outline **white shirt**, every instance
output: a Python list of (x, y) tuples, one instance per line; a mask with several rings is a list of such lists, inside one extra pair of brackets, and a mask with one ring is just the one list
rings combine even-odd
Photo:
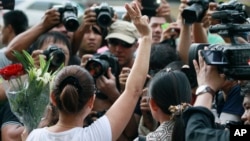
[(92, 124), (89, 126), (84, 128), (78, 127), (76, 127), (66, 131), (55, 133), (48, 130), (47, 131), (47, 127), (42, 128), (33, 130), (29, 135), (26, 141), (112, 141), (112, 136), (110, 123), (107, 117), (104, 115)]

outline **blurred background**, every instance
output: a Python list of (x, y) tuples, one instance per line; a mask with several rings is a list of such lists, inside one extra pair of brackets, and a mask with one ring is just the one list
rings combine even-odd
[[(32, 26), (38, 22), (39, 22), (43, 15), (46, 10), (54, 6), (55, 5), (61, 5), (67, 1), (69, 0), (16, 0), (15, 1), (15, 9), (23, 10), (27, 15), (29, 19), (29, 25)], [(105, 2), (112, 6), (118, 15), (119, 18), (122, 18), (121, 17), (125, 12), (124, 4), (127, 3), (131, 2), (133, 0), (70, 0), (72, 2), (76, 4), (78, 8), (78, 14), (79, 16), (82, 15), (85, 9), (90, 6), (94, 3), (98, 3)], [(168, 1), (171, 5), (172, 14), (173, 16), (177, 15), (179, 2), (181, 0), (168, 0)], [(1, 15), (8, 10), (1, 10), (0, 17), (0, 24), (2, 24)]]
[[(54, 6), (55, 5), (60, 5), (64, 4), (67, 0), (15, 0), (15, 9), (23, 10), (27, 15), (29, 19), (29, 25), (32, 26), (38, 22), (39, 22), (43, 15), (46, 10)], [(123, 15), (125, 11), (124, 4), (127, 3), (131, 2), (133, 0), (70, 0), (72, 2), (76, 4), (78, 8), (78, 16), (82, 15), (85, 9), (90, 6), (94, 3), (98, 3), (105, 2), (112, 6), (118, 15), (119, 19)], [(171, 9), (171, 13), (173, 17), (177, 17), (176, 16), (178, 12), (178, 7), (180, 3), (180, 0), (167, 0), (170, 4)], [(248, 13), (250, 16), (250, 0), (237, 0), (249, 6), (248, 9)], [(2, 25), (1, 15), (7, 10), (1, 10), (0, 17), (0, 24)], [(216, 0), (214, 1), (219, 2), (227, 1), (229, 0)]]

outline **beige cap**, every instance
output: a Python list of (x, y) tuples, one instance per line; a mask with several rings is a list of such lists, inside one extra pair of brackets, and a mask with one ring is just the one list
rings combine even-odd
[(130, 44), (132, 44), (139, 38), (139, 34), (136, 28), (133, 23), (128, 22), (126, 21), (118, 20), (114, 22), (110, 27), (108, 34), (105, 39), (116, 38), (114, 39), (119, 39), (126, 42)]

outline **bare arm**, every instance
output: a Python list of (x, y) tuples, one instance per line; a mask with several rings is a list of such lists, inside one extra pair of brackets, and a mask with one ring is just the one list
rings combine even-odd
[(195, 44), (196, 43), (208, 43), (207, 36), (207, 30), (203, 27), (202, 23), (194, 23), (193, 25), (193, 29), (192, 31)]
[(191, 44), (191, 25), (185, 24), (183, 23), (183, 19), (181, 15), (181, 14), (183, 10), (187, 5), (187, 1), (185, 0), (182, 2), (181, 3), (179, 7), (179, 12), (177, 22), (179, 24), (182, 26), (181, 29), (179, 38), (179, 40), (180, 38), (179, 43), (177, 47), (177, 50), (182, 61), (187, 64), (189, 63), (189, 55), (188, 57), (189, 48)]
[(141, 34), (141, 41), (138, 48), (138, 53), (133, 66), (129, 75), (128, 79), (126, 83), (125, 90), (107, 112), (106, 114), (110, 122), (112, 131), (112, 140), (116, 140), (120, 135), (124, 129), (127, 125), (132, 115), (137, 102), (142, 92), (143, 86), (145, 82), (149, 66), (149, 60), (152, 40), (150, 28), (148, 24), (148, 20), (146, 16), (141, 17), (141, 15), (140, 11), (138, 7), (134, 2), (130, 5), (126, 4), (125, 7), (129, 13), (130, 17), (133, 17), (132, 20), (140, 34)]
[(0, 87), (0, 102), (3, 101), (5, 101), (7, 98), (5, 92), (5, 90), (1, 82)]
[(60, 15), (55, 9), (51, 9), (47, 11), (46, 10), (45, 16), (44, 16), (42, 21), (39, 24), (32, 27), (26, 31), (20, 34), (13, 39), (8, 46), (6, 51), (5, 54), (9, 60), (13, 61), (17, 61), (16, 60), (12, 53), (13, 53), (14, 50), (19, 51), (28, 49), (33, 42), (42, 34), (45, 32), (49, 31), (51, 28), (60, 22)]

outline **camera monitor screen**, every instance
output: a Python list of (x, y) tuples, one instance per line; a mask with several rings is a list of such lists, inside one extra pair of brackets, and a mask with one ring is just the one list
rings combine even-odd
[(214, 50), (203, 50), (202, 49), (201, 54), (203, 57), (206, 63), (206, 64), (211, 65), (227, 65), (228, 63), (228, 62), (224, 55), (222, 51)]

